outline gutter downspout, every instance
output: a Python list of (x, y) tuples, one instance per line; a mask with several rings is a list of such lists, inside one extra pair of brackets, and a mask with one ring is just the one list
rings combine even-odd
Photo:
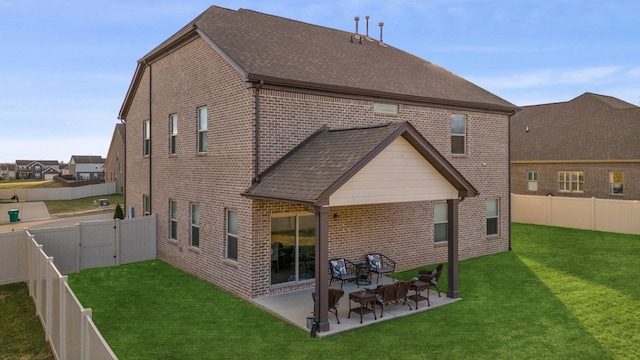
[(260, 131), (260, 91), (264, 84), (264, 80), (261, 79), (257, 86), (256, 85), (255, 95), (254, 112), (255, 110), (254, 125), (254, 175), (253, 184), (258, 183), (260, 180), (259, 176), (260, 168)]
[(511, 225), (512, 219), (512, 204), (511, 197), (512, 199), (511, 186), (511, 170), (512, 172), (511, 165), (511, 117), (515, 114), (515, 110), (509, 114), (508, 119), (508, 141), (507, 145), (508, 157), (508, 202), (509, 208), (508, 221), (509, 229), (508, 233), (509, 237), (508, 246), (508, 250), (511, 251), (512, 249), (512, 229)]
[(152, 127), (152, 68), (151, 64), (145, 62), (145, 65), (147, 65), (149, 69), (149, 210), (149, 215), (153, 214), (152, 213), (152, 202), (153, 204), (152, 197), (152, 137), (153, 139), (152, 132), (153, 134)]
[(123, 194), (123, 206), (124, 214), (128, 214), (127, 199), (127, 185), (126, 187), (127, 179), (126, 161), (127, 157), (126, 155), (127, 151), (127, 140), (126, 136), (127, 132), (126, 127), (126, 119), (120, 119), (121, 123), (125, 126), (125, 129), (123, 137), (124, 145), (123, 164), (124, 174), (124, 178), (123, 185), (124, 183)]

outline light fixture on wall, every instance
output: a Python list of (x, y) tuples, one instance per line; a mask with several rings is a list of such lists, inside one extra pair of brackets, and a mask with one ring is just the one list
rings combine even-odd
[(333, 214), (333, 218), (336, 222), (337, 221), (339, 216), (337, 215), (339, 214), (335, 213)]

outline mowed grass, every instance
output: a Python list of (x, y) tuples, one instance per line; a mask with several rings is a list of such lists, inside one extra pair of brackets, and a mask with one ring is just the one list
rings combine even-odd
[(43, 188), (55, 188), (62, 187), (62, 184), (56, 182), (52, 180), (9, 180), (5, 181), (0, 181), (0, 189), (20, 189)]
[[(443, 307), (325, 338), (311, 338), (308, 333), (208, 283), (157, 260), (109, 268), (85, 270), (70, 276), (69, 282), (83, 305), (93, 309), (93, 320), (120, 359), (241, 359), (250, 358), (273, 359), (333, 359), (347, 357), (353, 359), (640, 359), (640, 236), (634, 236), (519, 224), (513, 224), (513, 251), (467, 260), (460, 262), (460, 289), (462, 300)], [(402, 279), (414, 276), (415, 270), (398, 274)]]
[(45, 336), (43, 328), (38, 318), (35, 314), (35, 305), (29, 295), (26, 283), (17, 283), (0, 286), (0, 359), (5, 360), (13, 359), (36, 360), (54, 359), (48, 344), (45, 340)]
[[(124, 198), (122, 194), (112, 194), (110, 195), (105, 195), (95, 196), (70, 200), (50, 200), (44, 201), (50, 214), (52, 215), (63, 216), (67, 215), (71, 216), (93, 210), (99, 211), (100, 210), (114, 210), (118, 202), (122, 207), (124, 203)], [(108, 199), (110, 204), (108, 207), (98, 207), (93, 204), (100, 199)]]

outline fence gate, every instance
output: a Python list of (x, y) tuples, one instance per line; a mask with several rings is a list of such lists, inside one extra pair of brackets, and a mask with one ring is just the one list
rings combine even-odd
[(115, 221), (109, 222), (94, 222), (80, 223), (80, 237), (82, 240), (81, 244), (80, 269), (112, 266), (116, 265), (116, 241), (115, 237), (116, 231)]

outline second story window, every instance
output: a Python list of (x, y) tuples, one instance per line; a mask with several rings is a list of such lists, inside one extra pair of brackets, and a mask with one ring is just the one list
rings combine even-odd
[(151, 121), (147, 120), (143, 122), (143, 155), (145, 156), (149, 156), (150, 154), (150, 122)]
[(621, 195), (623, 194), (624, 176), (624, 172), (618, 171), (610, 171), (609, 174), (610, 194)]
[(172, 156), (173, 155), (177, 153), (177, 145), (178, 123), (178, 119), (177, 114), (173, 114), (169, 116), (169, 127), (170, 125), (169, 132), (170, 136), (169, 143), (169, 152)]
[(466, 155), (466, 115), (451, 115), (451, 153), (454, 155)]
[(537, 191), (538, 189), (538, 179), (537, 172), (532, 171), (528, 171), (530, 172), (527, 172), (527, 191)]
[(207, 152), (208, 147), (207, 142), (207, 107), (198, 108), (197, 115), (198, 113), (198, 142), (197, 140), (198, 146), (198, 152), (203, 153)]

